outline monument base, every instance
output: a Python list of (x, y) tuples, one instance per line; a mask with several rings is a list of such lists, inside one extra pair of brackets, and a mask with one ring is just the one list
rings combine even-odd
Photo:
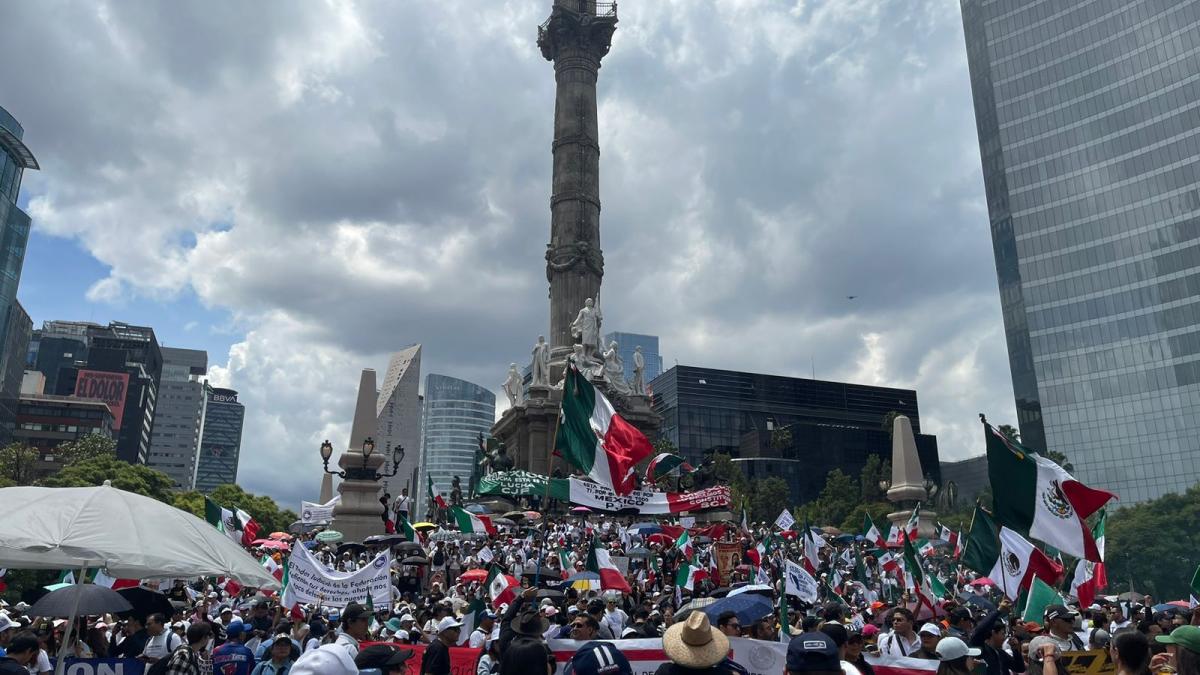
[[(337, 489), (342, 498), (335, 508), (331, 529), (341, 532), (346, 542), (361, 542), (368, 536), (385, 533), (385, 526), (381, 517), (382, 509), (380, 502), (380, 484), (372, 478), (385, 460), (381, 455), (373, 454), (364, 460), (362, 452), (348, 451), (339, 457), (339, 466), (347, 472), (347, 478), (343, 479)], [(356, 477), (356, 473), (365, 477)]]
[[(926, 539), (935, 539), (939, 535), (936, 524), (936, 513), (922, 509), (918, 517), (918, 537)], [(912, 509), (889, 513), (887, 516), (888, 520), (892, 523), (893, 527), (897, 527), (903, 529), (907, 525), (912, 513)]]

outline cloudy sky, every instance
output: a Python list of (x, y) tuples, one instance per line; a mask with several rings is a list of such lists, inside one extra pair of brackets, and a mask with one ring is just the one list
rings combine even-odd
[[(37, 323), (50, 318), (152, 324), (164, 345), (208, 349), (213, 381), (238, 389), (247, 408), (239, 483), (289, 504), (317, 497), (320, 440), (346, 442), (359, 368), (385, 369), (388, 351), (423, 342), (423, 368), (498, 388), (509, 362), (523, 357), (548, 320), (543, 254), (547, 237), (554, 74), (535, 46), (536, 26), (548, 16), (550, 0), (413, 0), (402, 2), (43, 2), (9, 3), (0, 30), (0, 103), (21, 121), (43, 171), (26, 173), (21, 202), (35, 220), (19, 296)], [(665, 362), (804, 376), (917, 388), (924, 430), (938, 434), (943, 458), (981, 453), (976, 412), (1007, 422), (1014, 416), (957, 0), (623, 0), (615, 40), (599, 76), (605, 329), (659, 334)]]

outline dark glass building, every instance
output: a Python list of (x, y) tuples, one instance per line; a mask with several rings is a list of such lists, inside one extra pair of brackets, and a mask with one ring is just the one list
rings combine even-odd
[(1063, 451), (1085, 483), (1115, 491), (1126, 504), (1189, 488), (1200, 474), (1200, 222), (1200, 0), (961, 0), (963, 19), (987, 201), (1020, 431), (1026, 445)]
[[(464, 493), (468, 490), (475, 466), (479, 435), (488, 436), (495, 419), (495, 394), (488, 388), (460, 379), (438, 374), (428, 374), (425, 379), (421, 461), (421, 472), (416, 490), (410, 489), (410, 494), (415, 500), (417, 494), (426, 495), (427, 476), (441, 494), (449, 494), (453, 478), (458, 475)], [(425, 513), (427, 497), (416, 502), (417, 513)]]
[(104, 438), (114, 438), (112, 426), (114, 419), (112, 412), (104, 402), (70, 397), (30, 393), (20, 395), (14, 440), (36, 449), (39, 453), (33, 467), (33, 478), (41, 478), (55, 473), (62, 468), (62, 461), (55, 458), (55, 449), (64, 442), (77, 440), (92, 434), (98, 434)]
[(195, 489), (207, 495), (220, 485), (236, 483), (245, 408), (238, 400), (236, 390), (209, 387), (195, 480)]
[(0, 445), (11, 440), (16, 418), (21, 375), (11, 375), (23, 365), (32, 326), (29, 317), (17, 302), (17, 295), (31, 224), (30, 218), (17, 204), (24, 170), (40, 168), (33, 154), (23, 141), (23, 128), (4, 108), (0, 107)]
[(935, 482), (939, 480), (937, 440), (933, 435), (921, 434), (916, 391), (685, 366), (674, 366), (651, 382), (655, 411), (663, 417), (660, 435), (672, 442), (693, 465), (714, 452), (730, 454), (749, 479), (780, 477), (789, 483), (793, 505), (815, 499), (825, 483), (827, 473), (836, 468), (857, 479), (870, 454), (891, 460), (891, 440), (883, 421), (891, 411), (910, 417), (923, 470)]

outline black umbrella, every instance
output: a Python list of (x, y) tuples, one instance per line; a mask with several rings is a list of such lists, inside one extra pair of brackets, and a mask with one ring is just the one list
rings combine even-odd
[(123, 613), (124, 615), (138, 617), (143, 620), (151, 614), (159, 613), (169, 618), (174, 612), (174, 608), (167, 596), (157, 591), (143, 587), (124, 588), (116, 592), (130, 604), (131, 608)]
[(110, 588), (93, 584), (72, 584), (47, 594), (40, 598), (26, 613), (32, 616), (43, 617), (66, 617), (123, 612), (132, 609), (130, 602)]
[(540, 600), (544, 598), (549, 598), (555, 600), (560, 600), (566, 597), (563, 591), (551, 589), (539, 589), (536, 594), (536, 598)]
[(388, 535), (373, 535), (364, 539), (363, 543), (369, 546), (392, 546), (408, 541), (404, 535), (394, 534)]
[(366, 548), (363, 544), (354, 542), (347, 542), (339, 545), (336, 551), (337, 555), (341, 555), (348, 552), (354, 555), (356, 555), (366, 550)]
[(429, 565), (429, 559), (422, 556), (410, 556), (400, 560), (401, 564), (412, 565)]
[(561, 570), (551, 568), (543, 566), (543, 567), (525, 571), (522, 576), (528, 578), (539, 585), (549, 585), (562, 583), (562, 575)]
[(420, 544), (416, 542), (407, 541), (395, 545), (395, 549), (398, 553), (403, 554), (424, 555), (424, 550)]
[(973, 605), (987, 612), (994, 611), (996, 608), (995, 604), (985, 597), (971, 593), (962, 593), (958, 595), (958, 599), (965, 604)]

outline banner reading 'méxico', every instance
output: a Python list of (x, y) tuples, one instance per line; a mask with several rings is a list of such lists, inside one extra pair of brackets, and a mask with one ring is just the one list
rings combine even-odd
[(663, 514), (698, 511), (729, 506), (731, 502), (729, 486), (716, 486), (689, 493), (667, 493), (644, 490), (635, 490), (627, 495), (618, 495), (609, 488), (598, 484), (572, 477), (569, 481), (569, 499), (570, 503), (601, 511), (619, 511), (628, 509), (635, 510), (641, 514)]

